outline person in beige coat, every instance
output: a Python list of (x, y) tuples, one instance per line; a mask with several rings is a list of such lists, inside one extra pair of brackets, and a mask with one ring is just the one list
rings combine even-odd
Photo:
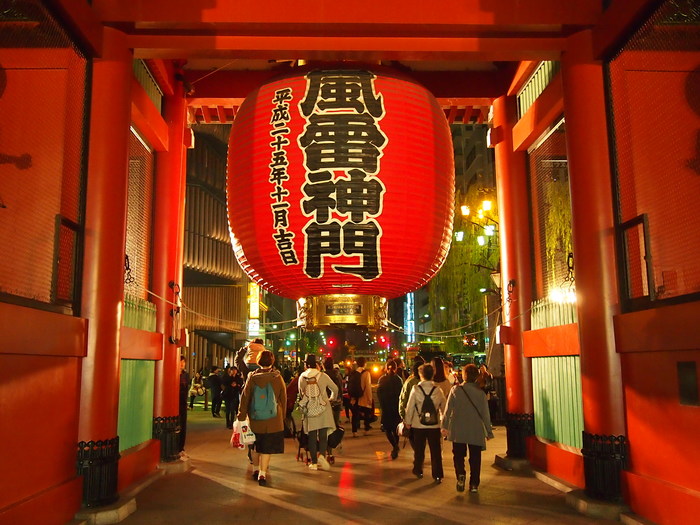
[[(284, 421), (286, 405), (286, 386), (279, 371), (272, 368), (274, 357), (270, 351), (264, 350), (258, 356), (257, 363), (260, 367), (249, 374), (243, 390), (237, 420), (243, 421), (250, 416), (249, 420), (251, 429), (256, 435), (252, 460), (254, 467), (253, 479), (258, 481), (259, 485), (265, 486), (271, 455), (284, 453)], [(256, 385), (262, 388), (266, 387), (270, 383), (276, 399), (277, 411), (274, 417), (262, 420), (253, 418), (251, 413), (251, 405)]]

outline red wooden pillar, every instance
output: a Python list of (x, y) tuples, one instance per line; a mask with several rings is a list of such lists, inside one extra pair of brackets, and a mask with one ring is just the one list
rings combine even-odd
[(508, 457), (525, 458), (525, 438), (534, 433), (531, 363), (523, 354), (522, 332), (530, 328), (529, 311), (532, 299), (532, 275), (531, 264), (528, 197), (525, 153), (513, 150), (512, 130), (517, 118), (515, 97), (504, 96), (495, 100), (493, 107), (494, 112), (492, 138), (495, 143), (495, 160), (499, 213), (499, 229), (501, 248), (501, 273), (504, 327), (501, 332), (501, 339), (504, 344), (504, 355), (506, 379), (508, 448)]
[(184, 140), (186, 121), (186, 105), (182, 83), (176, 82), (173, 95), (165, 97), (165, 120), (168, 126), (168, 151), (156, 153), (155, 214), (153, 234), (153, 277), (152, 288), (155, 295), (153, 299), (157, 306), (157, 331), (165, 334), (163, 359), (156, 362), (155, 371), (154, 415), (154, 434), (161, 440), (161, 461), (172, 461), (178, 458), (179, 451), (179, 407), (178, 403), (179, 389), (179, 333), (174, 333), (173, 324), (177, 315), (178, 293), (182, 285), (182, 255), (184, 228), (184, 204), (186, 177), (186, 151)]
[[(617, 271), (615, 257), (614, 218), (605, 97), (602, 65), (592, 58), (591, 33), (585, 30), (569, 38), (561, 66), (563, 85), (572, 209), (572, 218), (581, 367), (584, 423), (584, 472), (586, 476), (586, 491), (592, 496), (613, 499), (619, 497), (619, 480), (612, 479), (607, 468), (598, 473), (595, 466), (618, 461), (615, 470), (619, 471), (626, 456), (624, 407), (620, 360), (615, 348), (613, 318), (618, 311)], [(601, 493), (612, 489), (599, 486), (618, 483), (617, 493), (607, 496)]]
[(132, 74), (132, 57), (122, 33), (105, 27), (103, 57), (94, 61), (90, 122), (81, 315), (89, 321), (87, 354), (82, 363), (82, 375), (79, 430), (79, 460), (84, 476), (84, 502), (88, 507), (108, 504), (117, 498), (118, 439), (117, 434), (120, 375), (119, 338), (121, 325), (124, 282), (124, 251), (126, 231), (126, 207), (128, 183), (127, 159), (130, 116), (130, 90)]

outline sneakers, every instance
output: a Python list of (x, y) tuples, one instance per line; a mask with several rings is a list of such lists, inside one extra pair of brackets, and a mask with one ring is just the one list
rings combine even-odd
[(459, 475), (457, 479), (456, 490), (459, 492), (465, 492), (466, 475), (462, 474), (464, 475)]
[(318, 470), (318, 464), (310, 463), (308, 465), (309, 470), (316, 471)]
[(433, 479), (435, 480), (434, 481), (436, 485), (442, 483), (442, 479), (441, 477), (437, 477)]
[(421, 472), (413, 471), (413, 474), (419, 479), (423, 478), (423, 473)]
[(469, 490), (470, 493), (477, 493), (478, 491), (478, 486), (474, 485), (470, 485)]
[(252, 475), (252, 479), (257, 481), (259, 477), (259, 470), (255, 470)]
[(318, 467), (322, 470), (330, 470), (330, 465), (327, 459), (323, 456), (319, 455), (318, 458)]
[(398, 447), (394, 447), (391, 452), (391, 459), (393, 460), (397, 459), (399, 453), (399, 449)]
[(266, 486), (266, 477), (264, 476), (259, 476), (258, 478), (258, 482), (259, 486)]

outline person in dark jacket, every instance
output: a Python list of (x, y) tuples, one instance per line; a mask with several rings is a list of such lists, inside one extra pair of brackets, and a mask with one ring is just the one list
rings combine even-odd
[(388, 440), (392, 447), (391, 458), (397, 459), (399, 451), (399, 438), (397, 427), (401, 420), (399, 413), (399, 399), (402, 389), (403, 382), (397, 374), (397, 366), (394, 360), (389, 360), (386, 365), (386, 373), (379, 379), (377, 393), (381, 410), (381, 423)]
[(244, 383), (244, 379), (235, 366), (228, 367), (222, 379), (222, 397), (226, 407), (226, 427), (232, 430), (234, 419), (238, 411), (240, 394), (243, 388)]
[(179, 451), (182, 452), (184, 451), (186, 437), (187, 423), (187, 406), (190, 383), (189, 373), (185, 370), (186, 364), (186, 360), (184, 356), (180, 356), (180, 367), (179, 390), (179, 415), (181, 431), (179, 437)]
[(212, 399), (211, 410), (213, 418), (221, 417), (220, 413), (222, 402), (222, 387), (221, 378), (219, 374), (219, 367), (215, 366), (211, 366), (210, 373), (206, 380), (207, 382), (207, 388), (211, 389)]

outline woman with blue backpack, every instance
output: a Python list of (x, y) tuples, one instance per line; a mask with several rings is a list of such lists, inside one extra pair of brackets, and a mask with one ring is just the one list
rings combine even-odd
[[(328, 445), (328, 430), (336, 428), (335, 421), (332, 410), (331, 401), (338, 399), (339, 393), (339, 388), (329, 376), (319, 370), (315, 355), (307, 355), (305, 362), (306, 370), (299, 376), (299, 405), (303, 414), (303, 430), (308, 436), (308, 447), (311, 458), (308, 466), (310, 470), (326, 470), (330, 469), (330, 464), (324, 455)], [(327, 391), (330, 391), (332, 395), (328, 396)]]
[(248, 417), (250, 426), (256, 437), (252, 462), (254, 466), (253, 479), (258, 481), (260, 486), (266, 486), (271, 454), (284, 454), (284, 421), (286, 405), (286, 386), (279, 371), (273, 368), (274, 356), (269, 350), (263, 350), (257, 357), (258, 368), (249, 374), (242, 393), (239, 411), (237, 417), (238, 421), (245, 421)]

